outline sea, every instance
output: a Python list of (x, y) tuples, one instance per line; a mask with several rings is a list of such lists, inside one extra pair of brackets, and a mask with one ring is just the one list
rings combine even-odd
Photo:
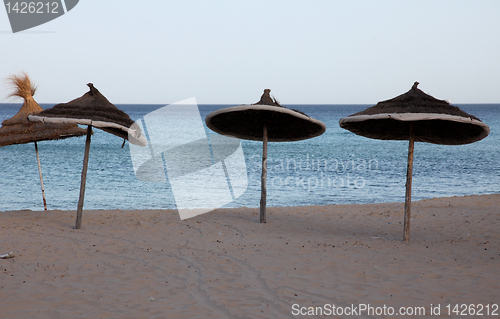
[[(338, 119), (363, 110), (373, 105), (287, 105), (325, 123), (327, 128), (325, 133), (318, 137), (296, 142), (269, 142), (268, 147), (267, 206), (294, 206), (404, 202), (408, 151), (408, 141), (384, 141), (361, 137), (339, 127)], [(457, 104), (462, 110), (477, 117), (489, 126), (491, 131), (488, 137), (476, 143), (456, 146), (415, 143), (412, 188), (412, 201), (429, 198), (500, 193), (500, 104)], [(142, 180), (136, 177), (128, 141), (122, 149), (123, 139), (95, 128), (91, 143), (85, 195), (84, 210), (177, 209), (176, 197), (166, 173), (166, 180), (153, 182)], [(43, 141), (38, 144), (48, 210), (77, 210), (85, 145), (85, 137), (52, 141)], [(32, 210), (37, 211), (44, 210), (34, 143), (0, 147), (0, 211)], [(245, 188), (222, 207), (259, 207), (261, 194), (261, 170), (262, 142), (240, 140), (246, 174)], [(124, 111), (135, 121), (162, 107), (166, 104), (116, 104), (118, 108)], [(213, 111), (233, 105), (199, 105), (198, 109), (207, 137), (217, 135), (203, 124), (206, 115)], [(22, 104), (0, 104), (0, 122), (16, 114)], [(42, 108), (50, 108), (54, 104), (41, 104)], [(199, 180), (201, 187), (207, 181)]]

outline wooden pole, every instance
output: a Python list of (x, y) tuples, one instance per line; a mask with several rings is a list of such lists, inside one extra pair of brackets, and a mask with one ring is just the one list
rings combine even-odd
[(267, 190), (266, 186), (267, 170), (267, 148), (268, 138), (267, 127), (264, 123), (263, 130), (263, 148), (262, 165), (261, 186), (261, 190), (260, 213), (260, 223), (266, 223), (266, 196)]
[(81, 177), (81, 182), (79, 200), (77, 210), (77, 215), (75, 229), (81, 229), (82, 215), (85, 191), (86, 179), (88, 164), (90, 145), (91, 141), (92, 125), (88, 125), (87, 130), (87, 135), (85, 149), (83, 165)]
[(34, 143), (35, 145), (36, 154), (38, 166), (39, 174), (41, 185), (42, 194), (44, 207), (44, 210), (47, 211), (47, 207), (45, 195), (44, 188), (43, 180), (42, 175), (41, 166), (40, 162), (38, 149), (36, 140)]
[(414, 125), (410, 124), (410, 134), (408, 154), (407, 171), (406, 189), (405, 200), (404, 224), (403, 241), (410, 241), (410, 229), (411, 207), (411, 196), (412, 176), (413, 164), (414, 142), (414, 137), (413, 126)]

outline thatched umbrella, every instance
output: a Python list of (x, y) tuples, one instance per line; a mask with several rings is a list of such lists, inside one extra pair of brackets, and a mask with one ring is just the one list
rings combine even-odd
[(36, 87), (31, 81), (27, 74), (23, 73), (21, 76), (14, 75), (9, 78), (14, 87), (14, 92), (9, 96), (23, 98), (24, 102), (18, 113), (11, 118), (3, 121), (0, 130), (0, 147), (3, 146), (18, 144), (25, 144), (34, 142), (38, 166), (41, 185), (44, 209), (47, 210), (42, 174), (37, 143), (39, 141), (62, 139), (75, 136), (82, 136), (86, 134), (85, 130), (80, 128), (75, 124), (54, 124), (36, 123), (28, 121), (28, 115), (37, 114), (43, 111), (33, 97), (36, 91)]
[(94, 87), (92, 83), (88, 84), (90, 90), (82, 96), (67, 103), (61, 103), (34, 116), (29, 116), (29, 121), (37, 121), (47, 123), (69, 123), (87, 125), (87, 135), (84, 158), (81, 180), (80, 195), (77, 210), (76, 229), (80, 229), (82, 216), (89, 153), (91, 138), (91, 130), (93, 126), (123, 138), (134, 144), (142, 146), (145, 146), (147, 142), (140, 129), (130, 118), (126, 113), (118, 109), (112, 104)]
[(266, 223), (266, 188), (267, 166), (267, 142), (283, 142), (304, 140), (318, 136), (324, 133), (326, 129), (324, 122), (314, 119), (299, 111), (288, 109), (280, 105), (277, 100), (270, 96), (270, 89), (266, 89), (259, 102), (251, 105), (245, 105), (230, 107), (218, 110), (208, 114), (205, 121), (208, 127), (217, 133), (242, 139), (258, 141), (263, 141), (262, 173), (261, 182), (260, 223)]
[(417, 88), (418, 82), (415, 82), (412, 88), (408, 92), (389, 100), (383, 101), (365, 110), (340, 119), (339, 123), (341, 127), (361, 136), (384, 140), (409, 140), (409, 145), (405, 203), (404, 227), (403, 240), (409, 241), (410, 218), (411, 208), (411, 192), (413, 157), (414, 141), (448, 145), (458, 145), (476, 142), (486, 137), (489, 133), (489, 127), (474, 116), (470, 115), (445, 101), (436, 99)]

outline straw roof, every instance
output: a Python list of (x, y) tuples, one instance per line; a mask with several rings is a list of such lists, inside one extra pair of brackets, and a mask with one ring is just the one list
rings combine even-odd
[(268, 135), (268, 140), (276, 142), (296, 141), (307, 139), (321, 135), (325, 132), (326, 128), (324, 123), (308, 116), (301, 112), (283, 107), (275, 99), (270, 97), (270, 90), (266, 89), (259, 102), (251, 105), (243, 105), (225, 108), (213, 112), (208, 115), (205, 120), (208, 127), (217, 133), (242, 139), (261, 141), (263, 140), (263, 128), (266, 124)]
[(282, 107), (276, 99), (270, 95), (270, 89), (265, 89), (263, 93), (259, 102), (252, 104), (255, 105), (268, 105)]
[(37, 114), (43, 111), (33, 97), (36, 91), (36, 87), (31, 81), (27, 74), (23, 73), (21, 76), (14, 75), (9, 78), (13, 85), (15, 91), (9, 96), (23, 98), (24, 102), (18, 113), (11, 118), (3, 121), (0, 130), (0, 146), (4, 146), (18, 144), (22, 144), (46, 140), (62, 139), (75, 136), (81, 136), (86, 134), (86, 130), (80, 128), (75, 124), (54, 124), (36, 123), (28, 121), (28, 115)]
[(140, 129), (126, 113), (120, 110), (106, 99), (91, 83), (88, 83), (89, 91), (82, 96), (69, 102), (55, 105), (53, 108), (45, 110), (36, 116), (30, 116), (29, 121), (36, 121), (58, 123), (76, 123), (84, 125), (91, 125), (107, 132), (128, 140), (134, 144), (144, 146), (146, 145), (146, 139), (142, 134)]
[(415, 141), (449, 145), (455, 145), (473, 143), (486, 137), (489, 133), (489, 127), (474, 116), (467, 113), (443, 100), (439, 100), (425, 93), (417, 88), (418, 82), (415, 82), (411, 89), (407, 92), (392, 99), (380, 102), (365, 110), (340, 119), (339, 123), (341, 127), (361, 136), (384, 140), (410, 140), (410, 125), (412, 125), (415, 137)]

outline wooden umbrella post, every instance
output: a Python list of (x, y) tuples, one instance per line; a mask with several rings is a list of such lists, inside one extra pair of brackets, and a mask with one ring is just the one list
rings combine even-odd
[(44, 207), (44, 210), (47, 211), (47, 207), (45, 195), (44, 188), (43, 180), (42, 175), (41, 166), (40, 162), (38, 149), (36, 140), (34, 143), (35, 145), (36, 154), (38, 166), (39, 174), (41, 185), (42, 194)]
[(87, 130), (87, 135), (85, 149), (83, 165), (81, 177), (81, 182), (79, 200), (77, 208), (76, 229), (81, 229), (82, 218), (82, 214), (84, 199), (85, 191), (86, 179), (88, 164), (89, 154), (91, 139), (92, 129), (92, 125), (88, 125)]
[(403, 241), (409, 241), (410, 231), (411, 205), (411, 195), (412, 177), (413, 163), (414, 143), (414, 139), (415, 139), (413, 130), (413, 126), (414, 125), (410, 124), (410, 134), (408, 154), (407, 171), (406, 191), (405, 198), (404, 226)]
[(261, 186), (261, 190), (260, 213), (260, 223), (266, 223), (266, 195), (267, 191), (266, 187), (267, 171), (267, 150), (268, 136), (267, 127), (264, 123), (263, 130), (263, 148), (262, 165)]

